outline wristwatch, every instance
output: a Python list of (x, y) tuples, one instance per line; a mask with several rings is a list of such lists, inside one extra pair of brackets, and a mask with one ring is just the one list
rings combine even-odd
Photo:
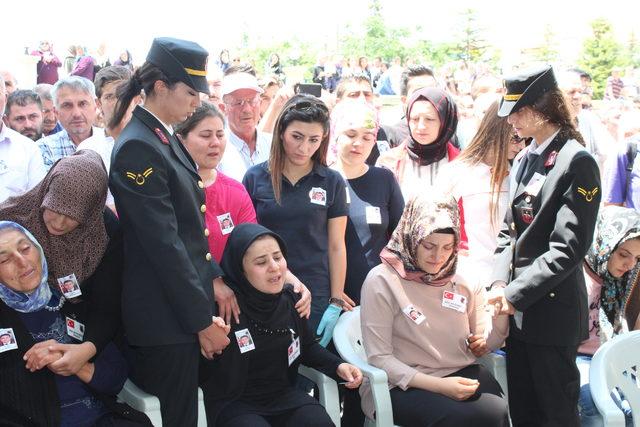
[(329, 304), (333, 304), (340, 307), (341, 308), (343, 308), (346, 304), (344, 300), (339, 298), (331, 297), (329, 300)]

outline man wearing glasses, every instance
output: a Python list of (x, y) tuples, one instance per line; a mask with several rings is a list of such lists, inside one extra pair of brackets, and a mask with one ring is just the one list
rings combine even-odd
[(255, 76), (244, 72), (238, 72), (224, 76), (222, 83), (222, 108), (227, 117), (227, 137), (228, 143), (222, 160), (218, 167), (220, 171), (236, 180), (241, 181), (247, 169), (254, 165), (268, 160), (271, 146), (271, 134), (259, 132), (257, 126), (260, 119), (260, 96), (263, 92)]

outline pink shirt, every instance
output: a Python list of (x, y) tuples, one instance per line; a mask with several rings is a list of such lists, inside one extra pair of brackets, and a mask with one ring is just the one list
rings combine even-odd
[(589, 315), (589, 338), (581, 343), (578, 349), (578, 353), (589, 354), (593, 355), (597, 350), (601, 344), (600, 333), (599, 312), (600, 306), (600, 297), (603, 280), (597, 275), (591, 271), (589, 267), (585, 264), (583, 268), (588, 297)]
[(209, 232), (208, 239), (211, 255), (219, 263), (228, 238), (235, 225), (242, 223), (257, 223), (256, 214), (249, 195), (242, 184), (218, 171), (216, 181), (205, 189), (206, 206), (205, 221)]

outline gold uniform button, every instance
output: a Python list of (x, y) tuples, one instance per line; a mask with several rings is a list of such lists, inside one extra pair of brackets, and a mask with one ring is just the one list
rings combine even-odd
[(199, 180), (201, 181), (198, 181), (198, 184), (199, 188), (203, 189), (204, 188), (204, 184), (203, 181)]
[(510, 263), (510, 264), (509, 268), (511, 272), (513, 269), (513, 263)]
[(511, 224), (511, 229), (515, 231), (515, 224), (513, 221)]
[(552, 298), (556, 297), (555, 296), (555, 292), (554, 294), (553, 292), (548, 295)]
[(207, 253), (205, 257), (207, 261), (211, 261), (212, 257), (210, 253)]
[(201, 205), (200, 209), (202, 213), (205, 213), (206, 211), (206, 205), (204, 204), (202, 205)]
[(208, 229), (206, 228), (205, 227), (204, 232), (205, 237), (208, 237), (210, 233)]

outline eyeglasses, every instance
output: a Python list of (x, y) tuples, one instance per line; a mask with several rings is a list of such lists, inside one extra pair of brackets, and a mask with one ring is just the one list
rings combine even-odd
[(515, 132), (514, 134), (512, 134), (510, 138), (510, 142), (515, 145), (518, 144), (519, 144), (526, 140), (526, 138), (518, 136)]
[(245, 99), (230, 99), (227, 101), (225, 101), (225, 105), (235, 108), (240, 107), (240, 108), (244, 106), (246, 104), (253, 107), (257, 106), (260, 102), (260, 97), (258, 96), (254, 96), (256, 97)]

